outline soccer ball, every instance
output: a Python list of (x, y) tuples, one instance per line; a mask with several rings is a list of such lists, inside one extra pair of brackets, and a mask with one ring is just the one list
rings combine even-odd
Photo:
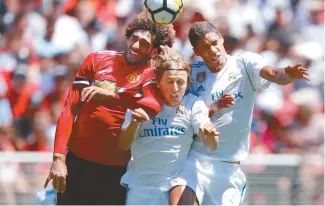
[(147, 15), (148, 18), (156, 23), (161, 24), (168, 24), (174, 22), (181, 14), (183, 10), (183, 1), (181, 0), (144, 0), (144, 5), (146, 9)]

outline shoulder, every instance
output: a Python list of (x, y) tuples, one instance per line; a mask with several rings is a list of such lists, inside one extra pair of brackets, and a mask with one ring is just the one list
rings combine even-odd
[(183, 107), (184, 105), (187, 109), (191, 110), (194, 104), (198, 101), (202, 100), (202, 98), (198, 95), (194, 93), (188, 92), (188, 94), (187, 92), (183, 98), (182, 103)]
[(101, 51), (90, 53), (96, 55), (97, 58), (113, 58), (120, 57), (122, 56), (124, 52), (122, 51), (106, 50), (102, 50), (104, 51)]
[(193, 62), (191, 65), (192, 68), (202, 68), (200, 67), (205, 66), (205, 62), (203, 61), (196, 61), (198, 62)]
[(206, 66), (204, 61), (197, 61), (199, 62), (195, 62), (190, 65), (192, 69), (191, 75), (193, 80), (195, 77), (196, 79), (197, 74), (201, 72), (204, 72), (206, 70)]
[(242, 60), (240, 61), (249, 62), (258, 61), (263, 57), (260, 54), (252, 52), (246, 51), (244, 52), (242, 52), (235, 55), (233, 56), (238, 60)]

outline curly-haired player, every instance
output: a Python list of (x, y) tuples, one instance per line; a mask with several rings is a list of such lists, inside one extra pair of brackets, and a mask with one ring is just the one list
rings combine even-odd
[(172, 25), (157, 25), (150, 21), (141, 12), (129, 24), (126, 30), (127, 48), (125, 52), (109, 51), (95, 52), (90, 54), (83, 63), (76, 76), (57, 125), (52, 166), (45, 184), (45, 187), (52, 178), (54, 188), (58, 193), (57, 204), (71, 204), (78, 205), (85, 204), (92, 205), (96, 204), (115, 205), (124, 204), (126, 191), (120, 184), (120, 178), (125, 172), (130, 157), (128, 152), (119, 150), (117, 144), (121, 126), (127, 109), (141, 108), (150, 115), (155, 115), (159, 113), (162, 103), (153, 82), (155, 75), (149, 61), (153, 55), (157, 53), (160, 45), (172, 46), (175, 36), (175, 32)]

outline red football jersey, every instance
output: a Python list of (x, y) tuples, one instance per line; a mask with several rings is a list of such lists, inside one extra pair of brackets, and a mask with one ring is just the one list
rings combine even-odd
[[(72, 152), (79, 157), (97, 163), (109, 165), (126, 165), (129, 159), (129, 152), (124, 152), (118, 149), (117, 143), (117, 139), (121, 129), (127, 106), (136, 102), (125, 102), (123, 95), (130, 97), (136, 97), (141, 95), (144, 86), (147, 87), (148, 83), (154, 79), (154, 72), (149, 64), (132, 66), (127, 64), (123, 53), (110, 51), (91, 53), (85, 60), (78, 72), (72, 88), (69, 93), (63, 110), (59, 119), (56, 132), (54, 152), (65, 154), (66, 148), (66, 143), (72, 130), (71, 126), (73, 121), (75, 121), (72, 133), (68, 143), (68, 150)], [(93, 100), (80, 104), (80, 89), (75, 89), (79, 85), (96, 85), (114, 92), (118, 95), (105, 103)], [(79, 105), (80, 107), (75, 120), (73, 115)]]

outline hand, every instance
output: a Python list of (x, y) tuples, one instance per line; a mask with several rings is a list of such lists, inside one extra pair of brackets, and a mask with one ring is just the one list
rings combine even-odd
[(88, 102), (93, 99), (97, 100), (101, 100), (113, 97), (114, 96), (114, 92), (106, 90), (102, 88), (95, 86), (89, 86), (84, 88), (81, 93), (81, 101), (85, 101)]
[(44, 185), (44, 188), (46, 188), (50, 180), (52, 179), (52, 184), (54, 189), (58, 192), (64, 193), (66, 186), (66, 176), (68, 175), (67, 170), (67, 168), (65, 163), (66, 162), (61, 159), (55, 159), (52, 164), (51, 167), (49, 174)]
[(285, 68), (285, 70), (286, 74), (290, 76), (293, 80), (300, 79), (304, 79), (310, 81), (310, 79), (308, 77), (309, 74), (306, 68), (302, 67), (302, 65), (301, 64), (297, 64), (293, 66), (289, 66)]
[(224, 108), (226, 108), (230, 107), (230, 106), (235, 104), (235, 96), (232, 94), (225, 94), (223, 95), (216, 100), (210, 107), (211, 110), (212, 108), (214, 112), (216, 112)]
[(137, 110), (136, 108), (133, 112), (132, 110), (132, 122), (135, 123), (139, 123), (149, 120), (149, 116), (148, 115), (143, 109), (139, 108)]
[(200, 133), (206, 138), (211, 138), (215, 139), (216, 136), (217, 138), (220, 134), (221, 133), (217, 132), (215, 127), (211, 122), (207, 122), (209, 123), (204, 124), (204, 126), (200, 128), (199, 133)]
[(218, 140), (220, 133), (216, 131), (216, 129), (214, 125), (210, 122), (208, 122), (201, 128), (200, 128), (198, 136), (201, 137), (204, 144), (208, 149), (212, 150), (216, 150), (218, 145)]

